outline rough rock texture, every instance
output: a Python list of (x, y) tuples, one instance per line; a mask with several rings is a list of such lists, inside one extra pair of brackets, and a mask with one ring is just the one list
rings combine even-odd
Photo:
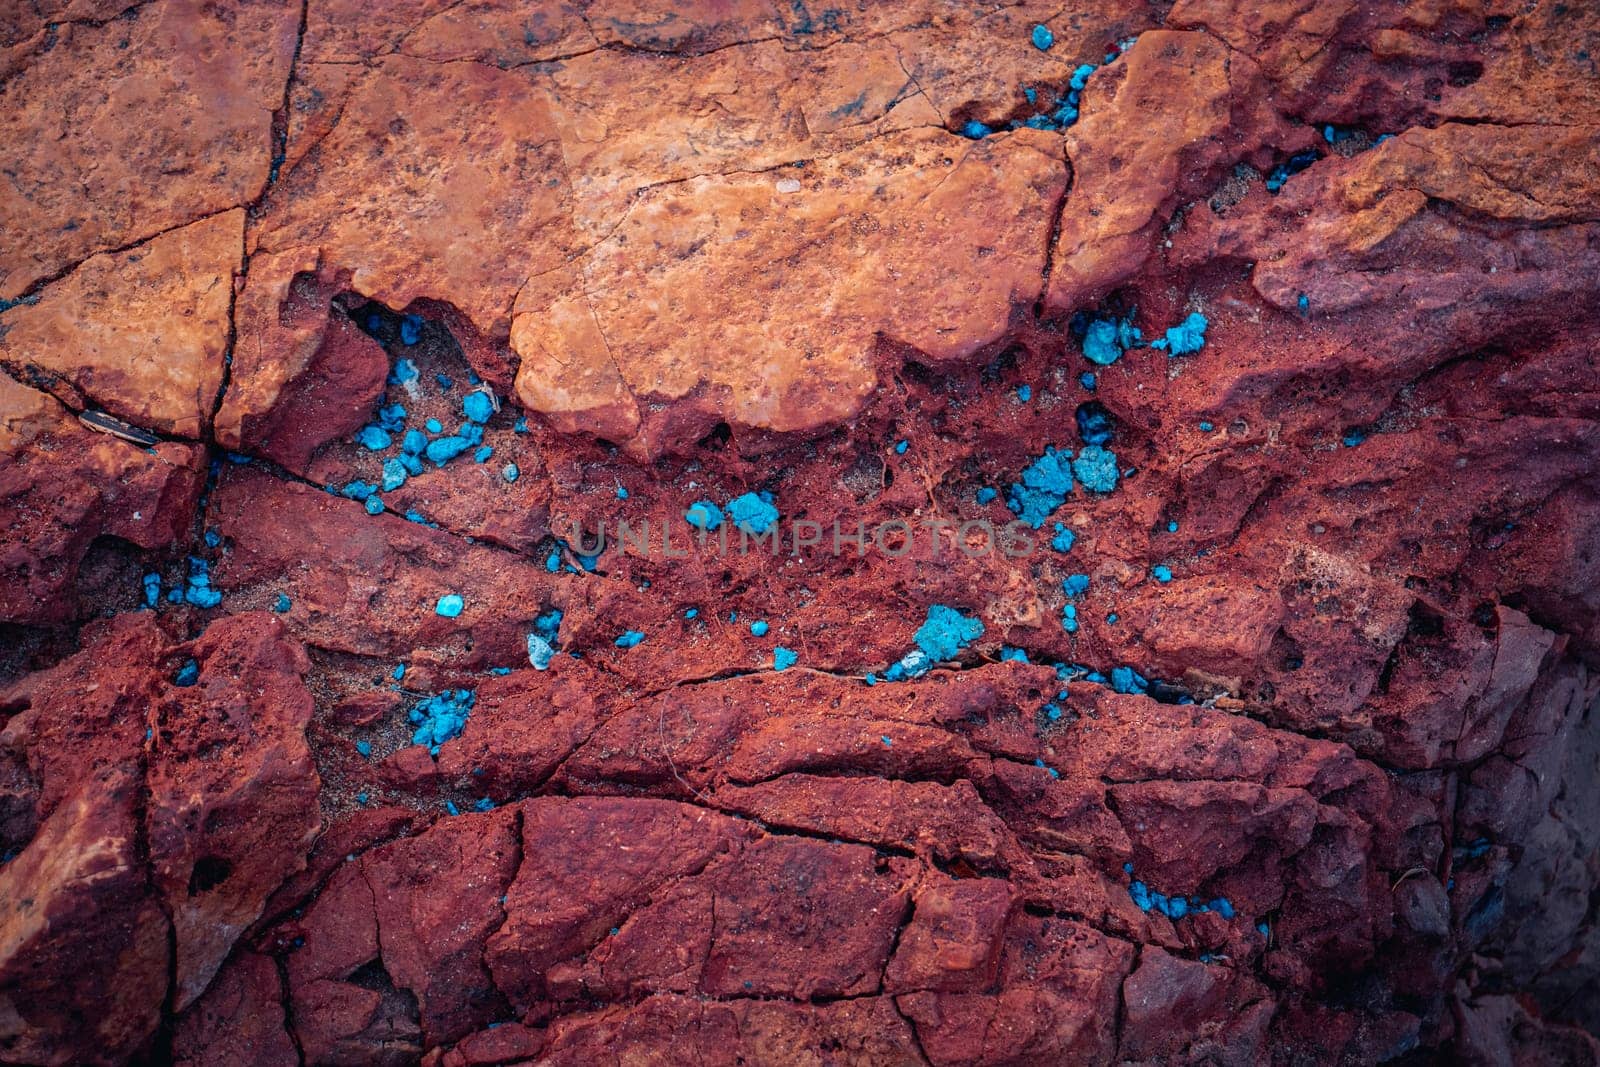
[[(52, 0), (0, 13), (0, 532), (0, 1063), (385, 1064), (1600, 1063), (1600, 399), (1599, 16), (1573, 2), (1007, 4), (416, 0), (390, 4)], [(1138, 343), (1089, 362), (1088, 331), (1124, 322), (1151, 341), (1198, 312), (1205, 344), (1178, 356)], [(1077, 487), (1033, 500), (1046, 521), (993, 538), (1045, 479), (1021, 473), (1050, 447), (1075, 453)], [(782, 517), (766, 539), (741, 537), (731, 500), (763, 492)], [(983, 633), (939, 647), (933, 605), (982, 621)], [(1117, 485), (1090, 484), (1091, 442), (1111, 450)], [(682, 517), (701, 500), (727, 512), (702, 538)]]

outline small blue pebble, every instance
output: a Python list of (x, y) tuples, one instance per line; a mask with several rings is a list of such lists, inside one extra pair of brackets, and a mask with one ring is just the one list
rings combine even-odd
[[(402, 441), (402, 452), (409, 455), (420, 455), (425, 449), (428, 442), (426, 436), (420, 431), (413, 429), (405, 432)], [(436, 425), (438, 420), (430, 420)]]
[(381, 498), (376, 492), (367, 497), (364, 503), (364, 509), (370, 515), (375, 516), (380, 514), (385, 510), (383, 502)]
[(480, 799), (474, 803), (473, 810), (477, 812), (487, 812), (493, 810), (495, 806), (493, 801), (486, 797)]
[(476, 423), (482, 424), (487, 423), (494, 412), (494, 400), (488, 393), (482, 390), (475, 390), (466, 395), (463, 401), (463, 410), (466, 417)]
[(436, 418), (430, 418), (425, 421), (425, 427), (429, 433), (438, 434), (443, 431), (443, 424)]
[(355, 748), (362, 757), (370, 757), (372, 752), (372, 747), (369, 741), (365, 740), (361, 740), (356, 742)]
[(436, 373), (435, 379), (442, 389), (447, 390), (452, 388), (454, 384), (454, 380), (448, 375), (441, 373)]
[(545, 565), (548, 573), (558, 573), (561, 567), (561, 559), (559, 549), (554, 549), (547, 557)]
[(705, 531), (711, 531), (717, 529), (723, 521), (723, 514), (720, 508), (714, 503), (708, 500), (701, 500), (690, 506), (684, 514), (685, 521), (698, 529)]
[(727, 514), (737, 528), (748, 534), (764, 534), (779, 520), (779, 512), (770, 493), (763, 491), (759, 493), (748, 492), (729, 501), (727, 508)]
[(409, 314), (401, 317), (400, 328), (401, 341), (408, 346), (416, 345), (420, 339), (424, 320), (420, 316)]
[(415, 364), (409, 358), (403, 358), (397, 361), (391, 376), (396, 383), (401, 384), (416, 380), (419, 376), (419, 371)]
[(798, 661), (798, 653), (782, 646), (774, 646), (774, 670), (779, 672), (789, 669)]
[(1054, 524), (1054, 534), (1051, 541), (1051, 546), (1055, 551), (1063, 553), (1069, 552), (1075, 543), (1076, 537), (1073, 531), (1060, 522)]
[(384, 461), (382, 469), (382, 490), (386, 492), (397, 490), (403, 486), (408, 476), (407, 467), (398, 458), (390, 458)]
[(1024, 384), (1017, 387), (1016, 394), (1020, 402), (1026, 403), (1031, 400), (1032, 391), (1030, 385)]
[(690, 608), (685, 611), (684, 615), (685, 619), (692, 620), (698, 617), (698, 609), (694, 608)]
[(618, 486), (616, 490), (616, 497), (620, 500), (625, 500), (629, 498), (629, 491), (624, 487)]
[(880, 739), (882, 744), (886, 747), (892, 747), (892, 740), (890, 736), (886, 735), (881, 735)]
[(1090, 587), (1091, 579), (1087, 574), (1078, 573), (1069, 576), (1063, 583), (1063, 588), (1068, 596), (1075, 597), (1087, 592)]
[(637, 645), (643, 640), (645, 636), (642, 632), (633, 630), (627, 630), (614, 641), (615, 647), (626, 649), (631, 648)]
[(1177, 533), (1179, 529), (1179, 524), (1176, 520), (1168, 522), (1167, 531), (1169, 533)]
[(454, 816), (458, 816), (460, 813), (458, 808), (453, 801), (447, 801), (445, 803), (445, 807), (449, 815)]
[(1078, 632), (1079, 628), (1079, 624), (1077, 616), (1077, 609), (1075, 605), (1068, 604), (1063, 607), (1063, 629), (1069, 634), (1074, 634)]
[(492, 446), (485, 445), (478, 448), (474, 454), (474, 461), (480, 464), (484, 463), (492, 456), (493, 452)]
[(1300, 311), (1304, 312), (1308, 310), (1310, 305), (1309, 297), (1304, 293), (1300, 293), (1297, 298), (1297, 306)]
[(407, 669), (404, 663), (396, 665), (392, 672), (392, 676), (395, 681), (400, 681), (403, 679)]
[(1202, 420), (1198, 425), (1199, 431), (1208, 433), (1213, 431), (1214, 425), (1211, 421)]
[(520, 471), (518, 467), (515, 463), (508, 463), (502, 470), (502, 477), (508, 483), (515, 483), (518, 479), (520, 475)]
[(893, 447), (896, 454), (904, 454), (907, 450), (909, 446), (909, 440), (902, 439), (897, 441)]
[(369, 800), (369, 794), (365, 792), (362, 792), (357, 794), (355, 799), (359, 805), (365, 806)]
[(461, 615), (464, 607), (464, 602), (461, 596), (453, 593), (441, 596), (437, 602), (435, 611), (438, 616), (449, 618), (455, 618)]
[(878, 679), (875, 673), (869, 672), (864, 676), (863, 681), (869, 686), (874, 686), (878, 683)]
[(1083, 388), (1090, 391), (1094, 391), (1097, 386), (1097, 379), (1095, 374), (1091, 372), (1085, 372), (1080, 375), (1080, 383)]
[(1119, 615), (1116, 613), (1109, 613), (1106, 618), (1106, 623), (1114, 625), (1119, 621)]
[(204, 533), (203, 538), (207, 546), (215, 548), (220, 544), (220, 537), (214, 530), (208, 529)]
[(1038, 24), (1033, 29), (1031, 35), (1031, 41), (1034, 46), (1041, 51), (1048, 51), (1054, 44), (1054, 34), (1046, 25)]
[(989, 126), (976, 120), (968, 120), (962, 127), (960, 131), (961, 136), (974, 140), (982, 139), (993, 132)]
[(1164, 565), (1157, 565), (1152, 568), (1151, 575), (1158, 582), (1164, 584), (1170, 582), (1173, 576), (1171, 570)]
[(292, 604), (291, 599), (285, 594), (280, 592), (277, 597), (273, 610), (277, 613), (281, 614), (286, 613), (291, 610)]
[(184, 663), (174, 677), (174, 684), (180, 687), (191, 687), (197, 683), (200, 672), (197, 662), (192, 657)]
[(377, 425), (367, 424), (355, 436), (356, 442), (369, 451), (380, 451), (391, 446), (392, 439), (390, 434)]
[(758, 620), (751, 623), (749, 629), (751, 634), (757, 637), (765, 636), (768, 633), (769, 627), (767, 622), (763, 620)]
[(984, 506), (997, 498), (999, 494), (998, 490), (991, 487), (982, 487), (977, 491), (976, 496), (977, 503)]

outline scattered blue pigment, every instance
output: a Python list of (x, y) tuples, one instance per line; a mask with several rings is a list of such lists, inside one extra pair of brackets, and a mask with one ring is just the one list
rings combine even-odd
[(516, 463), (508, 463), (502, 470), (502, 476), (505, 482), (510, 483), (515, 483), (520, 476), (520, 471)]
[(902, 439), (897, 441), (893, 447), (896, 454), (904, 454), (910, 445), (907, 439)]
[(1047, 447), (1044, 453), (1022, 471), (1021, 482), (1012, 484), (1008, 496), (1008, 508), (1033, 529), (1039, 529), (1053, 511), (1063, 503), (1073, 487), (1070, 451), (1058, 451), (1052, 447)]
[(155, 608), (159, 602), (161, 582), (161, 576), (157, 573), (144, 574), (142, 581), (145, 608)]
[(1179, 529), (1179, 524), (1175, 519), (1167, 524), (1167, 532), (1170, 534), (1177, 533)]
[(976, 616), (964, 616), (958, 611), (944, 605), (935, 604), (929, 607), (926, 620), (914, 635), (915, 644), (933, 661), (949, 660), (984, 633), (984, 626)]
[(1140, 330), (1132, 324), (1131, 319), (1125, 318), (1120, 320), (1094, 319), (1088, 323), (1082, 339), (1082, 350), (1086, 359), (1098, 365), (1105, 366), (1115, 363), (1125, 351), (1138, 346), (1142, 343)]
[(452, 816), (459, 816), (460, 812), (457, 806), (453, 801), (447, 800), (444, 805), (448, 814)]
[(389, 492), (399, 489), (403, 486), (408, 476), (407, 470), (403, 463), (397, 458), (390, 458), (384, 461), (382, 469), (382, 491)]
[(1016, 392), (1017, 397), (1020, 402), (1026, 403), (1031, 400), (1032, 393), (1031, 386), (1024, 384), (1017, 387)]
[(1072, 548), (1076, 539), (1075, 533), (1063, 524), (1058, 522), (1053, 525), (1054, 534), (1051, 540), (1051, 546), (1055, 551), (1063, 553), (1069, 552)]
[(493, 454), (493, 450), (492, 446), (484, 445), (478, 448), (474, 454), (474, 461), (480, 464), (485, 463)]
[(763, 491), (759, 493), (746, 493), (730, 501), (727, 506), (727, 514), (737, 528), (749, 534), (764, 534), (778, 521), (779, 513), (773, 502), (772, 494)]
[(216, 607), (222, 601), (222, 594), (210, 587), (209, 565), (205, 560), (189, 556), (189, 572), (185, 589), (182, 595), (182, 600), (194, 606), (207, 609)]
[(1111, 613), (1106, 616), (1106, 621), (1108, 624), (1115, 625), (1119, 620), (1119, 615), (1116, 613)]
[(1234, 919), (1236, 913), (1230, 901), (1226, 897), (1204, 902), (1197, 897), (1168, 896), (1152, 889), (1138, 879), (1129, 883), (1129, 895), (1135, 905), (1145, 912), (1155, 911), (1173, 920), (1178, 920), (1195, 913), (1214, 912), (1226, 920)]
[(380, 496), (376, 493), (367, 497), (364, 503), (364, 509), (369, 515), (375, 516), (380, 514), (386, 509)]
[(1271, 194), (1276, 195), (1290, 177), (1307, 168), (1319, 158), (1319, 154), (1314, 150), (1307, 150), (1296, 154), (1284, 163), (1280, 163), (1271, 170), (1265, 182), (1266, 189)]
[(1077, 597), (1087, 592), (1091, 584), (1091, 578), (1086, 574), (1078, 573), (1069, 576), (1063, 583), (1063, 588), (1068, 597)]
[(999, 656), (999, 662), (1020, 662), (1025, 663), (1029, 662), (1027, 654), (1025, 650), (1008, 646), (1002, 646)]
[(356, 442), (364, 448), (370, 451), (379, 451), (389, 448), (392, 443), (391, 435), (380, 427), (374, 424), (367, 424), (355, 436)]
[(1080, 376), (1079, 380), (1082, 387), (1089, 391), (1095, 391), (1097, 387), (1097, 379), (1095, 374), (1091, 372), (1083, 372)]
[(436, 615), (447, 618), (455, 618), (461, 615), (464, 605), (463, 598), (459, 595), (451, 593), (440, 597), (436, 604), (435, 611)]
[(633, 630), (627, 630), (614, 641), (615, 647), (626, 649), (631, 648), (637, 645), (643, 640), (645, 636), (642, 632)]
[(1367, 431), (1361, 428), (1352, 428), (1345, 431), (1341, 439), (1343, 446), (1352, 448), (1356, 447), (1363, 443), (1368, 437)]
[(1084, 448), (1072, 465), (1072, 469), (1078, 480), (1088, 490), (1099, 493), (1109, 493), (1116, 487), (1119, 477), (1115, 454), (1097, 445), (1091, 445)]
[(1047, 765), (1042, 758), (1036, 758), (1034, 765), (1038, 768), (1046, 770), (1052, 779), (1059, 779), (1059, 773), (1056, 769)]
[(993, 132), (989, 126), (977, 120), (968, 120), (962, 127), (960, 131), (961, 136), (974, 140), (982, 139)]
[(428, 418), (425, 423), (425, 427), (429, 433), (437, 434), (443, 432), (443, 424), (436, 418)]
[(412, 738), (413, 743), (428, 746), (430, 754), (437, 755), (442, 744), (460, 734), (475, 702), (475, 691), (457, 688), (421, 700), (409, 713), (409, 720), (418, 727)]
[(1061, 718), (1064, 710), (1054, 703), (1049, 703), (1045, 705), (1044, 710), (1049, 721), (1054, 722), (1058, 722)]
[(1214, 425), (1210, 421), (1202, 420), (1198, 425), (1200, 431), (1208, 433), (1214, 431)]
[(685, 611), (684, 616), (686, 620), (692, 620), (698, 617), (698, 609), (694, 608), (690, 608)]
[(495, 406), (494, 399), (486, 392), (482, 390), (475, 390), (466, 395), (463, 400), (463, 411), (467, 418), (476, 423), (481, 424), (487, 423), (494, 412)]
[(436, 525), (428, 520), (420, 513), (414, 510), (408, 510), (404, 516), (407, 521), (430, 527), (436, 528)]
[(442, 389), (447, 390), (451, 389), (454, 384), (454, 380), (448, 375), (441, 373), (436, 373), (435, 379)]
[(1179, 325), (1168, 329), (1163, 337), (1152, 342), (1150, 347), (1167, 351), (1169, 356), (1180, 356), (1200, 351), (1205, 343), (1205, 334), (1209, 323), (1207, 317), (1199, 312), (1191, 312)]
[(888, 735), (881, 735), (880, 738), (881, 743), (886, 747), (892, 747), (892, 738)]
[(977, 503), (981, 505), (987, 505), (998, 497), (999, 493), (998, 490), (991, 487), (983, 487), (977, 490), (976, 499)]
[(406, 667), (404, 663), (396, 665), (391, 673), (393, 678), (396, 682), (403, 680), (406, 672)]
[(1062, 619), (1063, 629), (1069, 634), (1078, 633), (1079, 625), (1076, 605), (1068, 604), (1064, 606)]
[(277, 596), (273, 609), (275, 613), (283, 614), (289, 612), (292, 606), (292, 600), (285, 594), (280, 592)]
[(629, 498), (629, 492), (626, 488), (619, 485), (616, 490), (616, 497), (620, 500), (625, 500)]
[(518, 416), (513, 426), (514, 432), (520, 433), (524, 433), (528, 432), (528, 428), (527, 421), (525, 416)]
[(1309, 297), (1303, 292), (1298, 294), (1297, 301), (1297, 307), (1299, 311), (1303, 313), (1309, 310), (1310, 302)]
[(684, 514), (685, 521), (698, 529), (705, 531), (711, 531), (716, 529), (722, 524), (724, 516), (720, 508), (710, 500), (702, 500), (692, 504)]
[(547, 557), (545, 564), (547, 572), (552, 573), (556, 573), (560, 571), (561, 567), (560, 549), (553, 549)]
[(404, 385), (419, 378), (419, 371), (413, 361), (407, 358), (403, 358), (397, 361), (389, 378), (395, 384)]
[(473, 806), (473, 810), (480, 813), (491, 811), (496, 807), (491, 799), (484, 797), (475, 802)]
[(1173, 576), (1171, 570), (1164, 565), (1157, 565), (1152, 568), (1151, 572), (1152, 576), (1158, 583), (1165, 584), (1171, 581)]
[(362, 757), (370, 757), (372, 752), (372, 746), (370, 742), (366, 740), (361, 740), (356, 742), (355, 748)]
[(774, 647), (774, 662), (773, 666), (775, 671), (784, 671), (796, 664), (799, 658), (797, 653), (781, 645)]
[(408, 413), (404, 406), (397, 403), (381, 407), (378, 412), (378, 425), (384, 430), (394, 433), (404, 429), (404, 422)]
[(503, 667), (495, 667), (491, 668), (489, 674), (497, 676), (503, 676), (511, 674), (511, 668), (501, 666)]
[(369, 802), (369, 794), (366, 792), (362, 792), (357, 794), (355, 799), (359, 805), (364, 806)]
[(1110, 443), (1113, 438), (1115, 430), (1115, 420), (1108, 410), (1098, 401), (1089, 401), (1079, 405), (1075, 412), (1075, 419), (1078, 435), (1085, 445), (1104, 445)]
[(174, 684), (180, 687), (191, 687), (197, 683), (200, 671), (197, 661), (191, 658), (183, 664), (174, 677)]
[(769, 632), (769, 624), (764, 620), (758, 620), (751, 623), (749, 629), (752, 635), (758, 637), (763, 637)]
[(1053, 45), (1055, 40), (1053, 32), (1046, 26), (1038, 23), (1033, 29), (1031, 35), (1031, 41), (1034, 47), (1041, 51), (1048, 51)]
[(400, 334), (402, 342), (408, 346), (413, 346), (420, 340), (422, 327), (424, 321), (420, 315), (408, 314), (402, 317), (400, 323)]

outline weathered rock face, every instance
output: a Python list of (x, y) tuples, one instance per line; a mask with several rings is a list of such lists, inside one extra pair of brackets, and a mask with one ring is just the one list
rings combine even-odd
[(11, 150), (0, 224), (0, 1062), (224, 1064), (795, 1063), (1600, 1063), (1600, 434), (1597, 12), (1577, 4), (1190, 1), (1128, 5), (699, 2), (75, 3), (0, 13), (0, 127)]

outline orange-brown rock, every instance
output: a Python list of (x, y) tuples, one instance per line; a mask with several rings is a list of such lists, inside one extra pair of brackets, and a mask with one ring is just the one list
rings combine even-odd
[(200, 437), (208, 424), (221, 386), (230, 342), (234, 276), (242, 262), (244, 211), (235, 209), (164, 233), (128, 251), (92, 256), (42, 293), (37, 304), (16, 306), (0, 316), (0, 364), (52, 390), (74, 407), (97, 406), (150, 431), (190, 438)]

